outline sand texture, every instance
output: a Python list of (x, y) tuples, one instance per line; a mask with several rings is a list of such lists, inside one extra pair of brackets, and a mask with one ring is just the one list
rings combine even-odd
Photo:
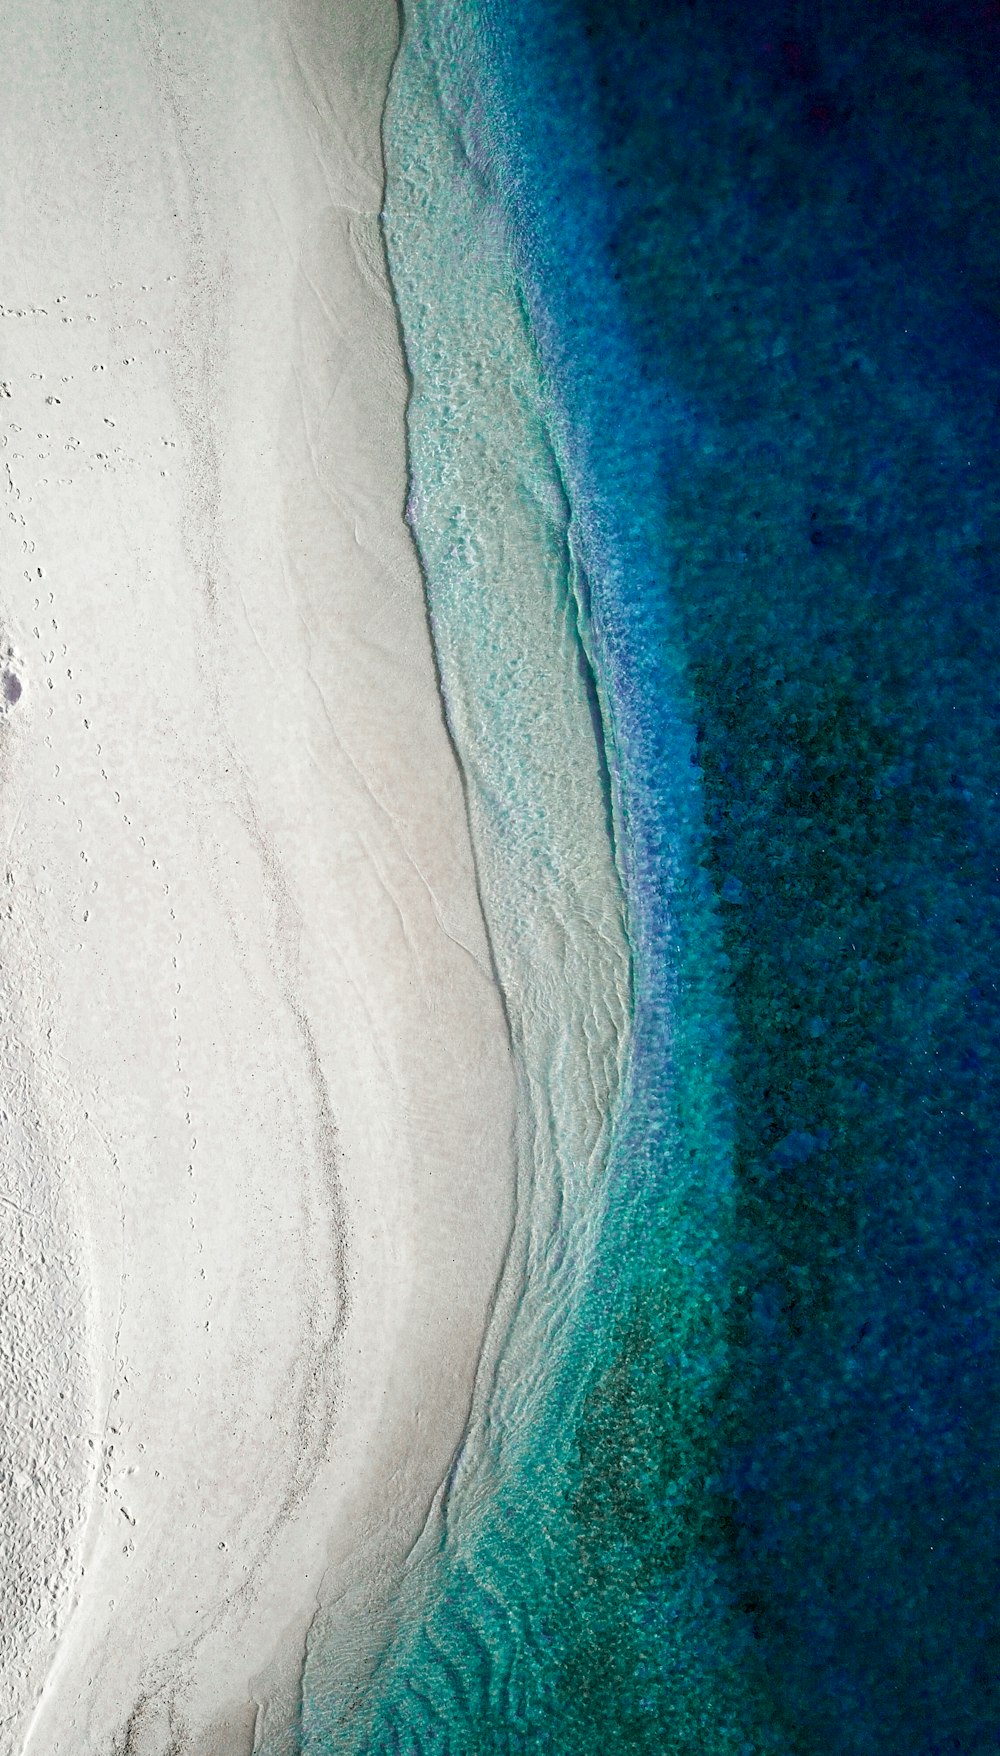
[(4, 184), (0, 268), (0, 659), (0, 742), (3, 1319), (0, 1414), (5, 1609), (0, 1630), (0, 1751), (35, 1756), (204, 1756), (294, 1748), (298, 1672), (316, 1612), (339, 1597), (376, 1603), (419, 1532), (460, 1436), (511, 1221), (513, 1090), (505, 1026), (482, 925), (459, 774), (444, 728), (417, 565), (403, 520), (405, 376), (381, 241), (379, 120), (397, 32), (390, 0), (273, 6), (257, 0), (181, 0), (108, 9), (84, 0), (12, 0), (0, 20)]

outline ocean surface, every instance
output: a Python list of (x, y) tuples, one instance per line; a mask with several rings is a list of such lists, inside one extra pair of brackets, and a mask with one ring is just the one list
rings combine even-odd
[(1000, 1750), (1000, 1308), (996, 1176), (998, 1024), (997, 439), (1000, 432), (1000, 11), (995, 4), (637, 4), (630, 0), (408, 0), (385, 120), (385, 238), (410, 370), (411, 521), (423, 565), (445, 709), (465, 782), (486, 917), (521, 1081), (518, 1220), (464, 1446), (373, 1657), (311, 1652), (303, 1686), (302, 1749), (341, 1756), (626, 1751), (682, 1756), (981, 1756)]

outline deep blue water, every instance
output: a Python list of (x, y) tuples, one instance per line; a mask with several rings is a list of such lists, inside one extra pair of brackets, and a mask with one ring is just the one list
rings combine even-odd
[(462, 128), (465, 172), (502, 223), (538, 360), (599, 687), (596, 710), (615, 795), (615, 838), (635, 962), (632, 1070), (608, 1165), (597, 1260), (581, 1278), (560, 1376), (486, 1497), (448, 1527), (429, 1590), (406, 1606), (400, 1633), (348, 1716), (326, 1699), (314, 1746), (362, 1751), (750, 1752), (983, 1756), (1000, 1748), (1000, 1406), (997, 1208), (998, 681), (996, 440), (1000, 426), (1000, 10), (994, 5), (827, 5), (495, 0), (457, 7), (421, 0), (406, 19)]

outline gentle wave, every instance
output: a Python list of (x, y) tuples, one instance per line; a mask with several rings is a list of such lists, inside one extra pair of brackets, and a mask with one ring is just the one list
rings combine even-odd
[[(623, 329), (597, 305), (558, 327), (537, 297), (533, 276), (560, 272), (544, 255), (551, 230), (526, 227), (516, 126), (503, 99), (517, 84), (492, 8), (417, 5), (410, 8), (385, 120), (387, 245), (410, 369), (411, 519), (422, 558), (446, 714), (465, 779), (482, 896), (521, 1085), (518, 1223), (469, 1429), (439, 1516), (431, 1520), (394, 1613), (395, 1631), (373, 1671), (351, 1682), (316, 1654), (308, 1671), (304, 1725), (307, 1748), (346, 1752), (561, 1748), (585, 1702), (573, 1680), (602, 1628), (635, 1594), (629, 1561), (610, 1582), (592, 1551), (603, 1439), (619, 1450), (634, 1408), (615, 1409), (619, 1374), (634, 1369), (643, 1273), (660, 1283), (664, 1250), (680, 1258), (661, 1316), (684, 1351), (685, 1469), (698, 1471), (705, 1406), (720, 1367), (718, 1324), (704, 1309), (720, 1299), (720, 1245), (703, 1242), (724, 1224), (729, 1143), (722, 1022), (713, 991), (714, 918), (697, 857), (700, 809), (680, 673), (656, 606), (662, 600), (639, 476), (622, 492), (623, 456), (616, 439), (602, 454), (594, 398), (621, 418), (641, 411)], [(712, 1557), (689, 1554), (667, 1609), (676, 1664), (689, 1666), (690, 1628), (715, 1590)], [(573, 358), (599, 358), (611, 382), (580, 384)], [(683, 1018), (676, 999), (684, 981), (700, 1000)]]

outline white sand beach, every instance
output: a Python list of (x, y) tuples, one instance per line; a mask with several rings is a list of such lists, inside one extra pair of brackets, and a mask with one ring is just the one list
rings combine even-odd
[(0, 18), (0, 380), (0, 690), (2, 1277), (0, 1754), (9, 1756), (231, 1756), (293, 1748), (298, 1676), (310, 1627), (324, 1604), (389, 1585), (421, 1527), (459, 1440), (512, 1217), (514, 1096), (506, 1027), (486, 948), (460, 780), (443, 723), (416, 560), (405, 525), (405, 373), (380, 238), (380, 114), (398, 29), (392, 0), (144, 0), (111, 10), (90, 0), (11, 0)]

